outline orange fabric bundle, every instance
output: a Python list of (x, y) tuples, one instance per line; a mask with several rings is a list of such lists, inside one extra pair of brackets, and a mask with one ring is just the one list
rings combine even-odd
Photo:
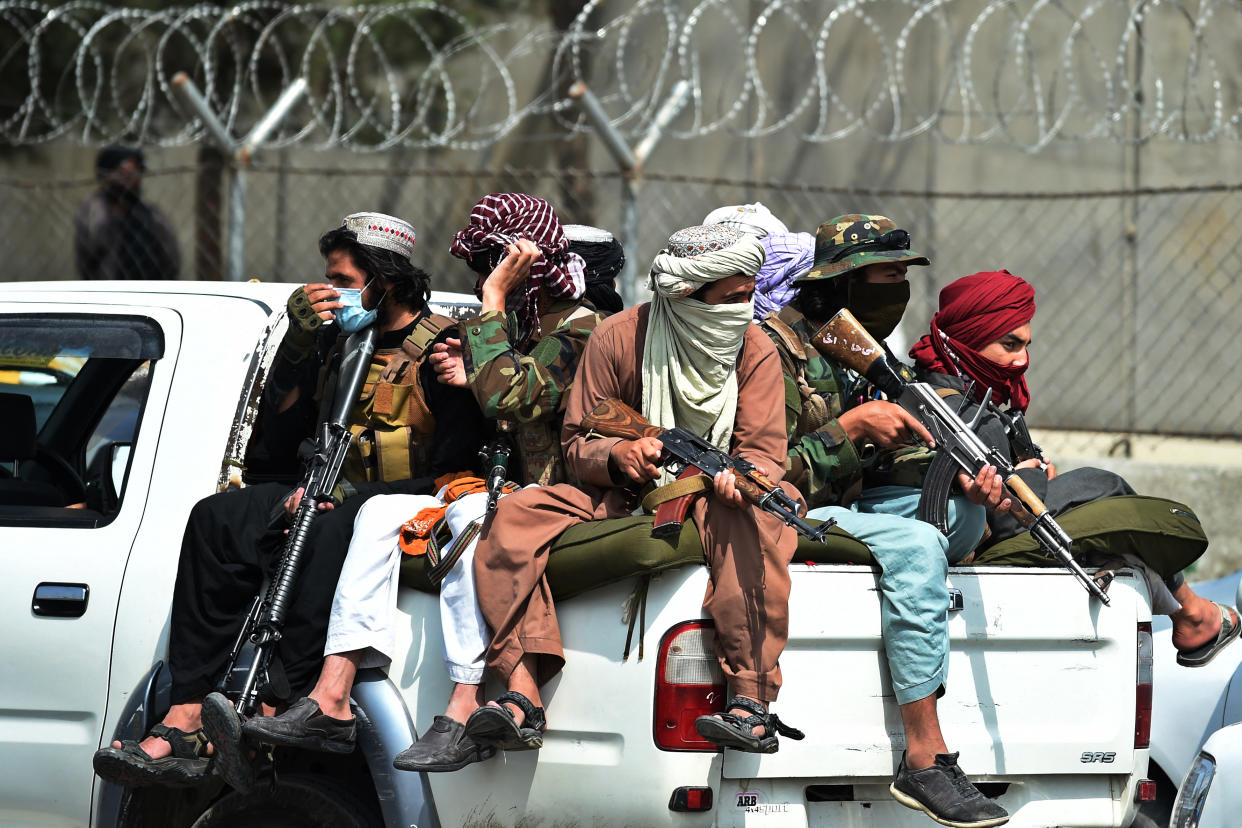
[(424, 508), (402, 525), (398, 537), (398, 545), (405, 554), (417, 556), (426, 554), (428, 543), (434, 541), (434, 537), (443, 520), (448, 505), (463, 496), (486, 490), (486, 482), (481, 478), (465, 473), (454, 473), (443, 476), (436, 481), (437, 489), (447, 486), (444, 493), (442, 505)]

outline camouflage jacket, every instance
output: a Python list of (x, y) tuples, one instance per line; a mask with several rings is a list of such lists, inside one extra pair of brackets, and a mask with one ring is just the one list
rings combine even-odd
[[(855, 373), (820, 354), (811, 343), (814, 326), (795, 309), (788, 307), (769, 315), (760, 325), (776, 345), (781, 358), (785, 384), (786, 426), (790, 441), (785, 478), (802, 492), (811, 508), (827, 505), (847, 505), (864, 486), (897, 485), (920, 486), (932, 453), (920, 448), (880, 452), (869, 446), (860, 451), (847, 437), (837, 418), (841, 413), (876, 397), (875, 390)], [(907, 379), (914, 379), (912, 370), (902, 366)]]
[(496, 420), (500, 431), (511, 433), (521, 464), (519, 482), (546, 485), (567, 480), (560, 448), (560, 435), (565, 400), (587, 339), (605, 316), (578, 302), (563, 301), (552, 304), (540, 318), (541, 336), (522, 353), (514, 348), (510, 339), (515, 320), (495, 311), (461, 321), (463, 356), (468, 382), (485, 417)]

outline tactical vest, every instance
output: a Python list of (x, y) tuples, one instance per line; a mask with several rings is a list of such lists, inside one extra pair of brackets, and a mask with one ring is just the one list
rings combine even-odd
[(418, 370), (429, 353), (435, 340), (443, 331), (456, 325), (455, 321), (445, 316), (429, 314), (421, 318), (399, 348), (378, 350), (374, 353), (361, 394), (351, 410), (350, 429), (353, 439), (342, 470), (343, 477), (352, 482), (406, 480), (427, 469), (430, 455), (428, 441), (434, 430), (435, 420), (424, 398)]
[(799, 436), (813, 432), (840, 414), (845, 408), (841, 395), (841, 383), (831, 363), (816, 351), (792, 325), (806, 326), (804, 318), (791, 308), (785, 308), (779, 313), (773, 313), (763, 320), (762, 325), (777, 335), (784, 347), (778, 348), (785, 380), (787, 434)]

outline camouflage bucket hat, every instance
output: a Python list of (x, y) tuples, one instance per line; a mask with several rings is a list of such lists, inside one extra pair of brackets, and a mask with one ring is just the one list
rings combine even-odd
[(834, 277), (879, 262), (902, 262), (908, 265), (930, 265), (929, 260), (921, 254), (909, 249), (910, 237), (908, 232), (898, 228), (890, 218), (877, 215), (847, 214), (825, 222), (817, 229), (813, 268), (793, 281), (799, 283)]

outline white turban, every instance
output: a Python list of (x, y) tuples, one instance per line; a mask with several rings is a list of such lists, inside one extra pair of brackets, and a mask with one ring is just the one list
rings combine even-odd
[(642, 366), (644, 417), (660, 427), (680, 426), (699, 435), (723, 450), (729, 449), (737, 403), (736, 362), (747, 330), (752, 323), (753, 303), (708, 304), (689, 297), (702, 286), (732, 276), (754, 276), (764, 262), (765, 252), (757, 237), (717, 225), (689, 228), (671, 236), (668, 248), (656, 256), (649, 274), (653, 295)]
[(703, 225), (723, 224), (757, 236), (761, 238), (770, 234), (787, 234), (789, 231), (785, 224), (760, 202), (721, 207), (709, 213), (703, 221)]

